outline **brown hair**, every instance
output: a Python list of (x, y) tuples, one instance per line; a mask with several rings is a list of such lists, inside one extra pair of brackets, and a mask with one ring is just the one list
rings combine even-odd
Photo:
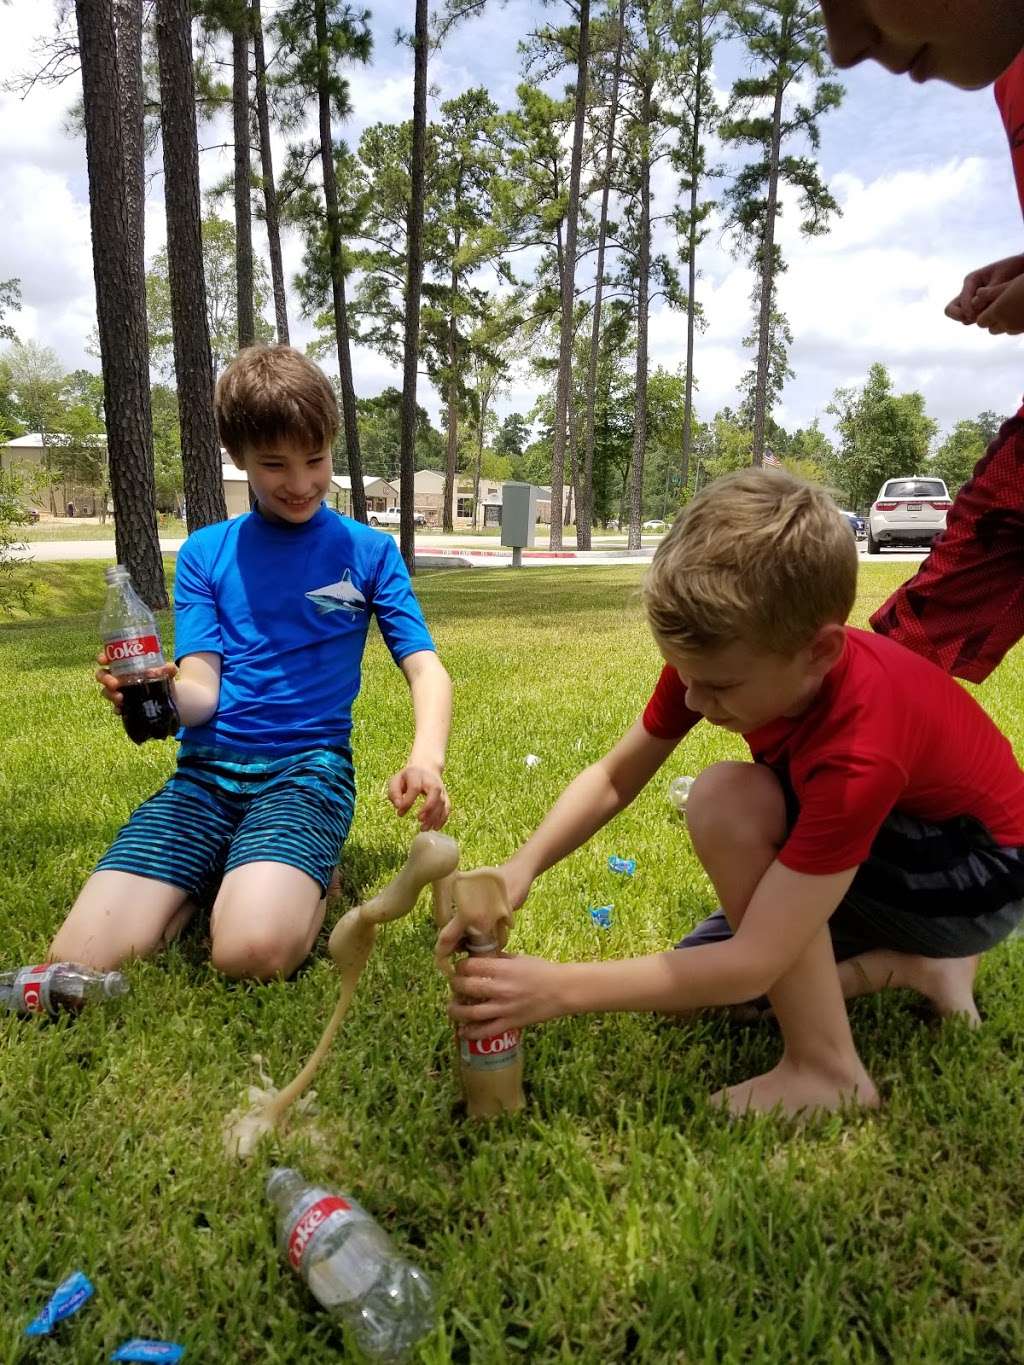
[(658, 548), (642, 591), (649, 622), (657, 640), (686, 651), (723, 647), (738, 641), (779, 654), (794, 655), (825, 623), (845, 623), (855, 597), (858, 560), (854, 536), (827, 492), (779, 470), (750, 468), (724, 476), (705, 488), (684, 508)]
[(218, 431), (222, 444), (235, 459), (244, 458), (248, 450), (265, 447), (283, 439), (307, 442), (311, 451), (332, 444), (339, 427), (338, 405), (334, 391), (324, 372), (298, 350), (286, 345), (255, 345), (242, 349), (219, 376), (215, 393), (215, 408)]

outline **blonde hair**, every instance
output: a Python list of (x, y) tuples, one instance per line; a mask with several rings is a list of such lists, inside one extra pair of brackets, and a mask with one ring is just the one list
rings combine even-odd
[(854, 536), (828, 493), (782, 471), (750, 468), (724, 476), (705, 488), (684, 508), (658, 548), (642, 591), (650, 626), (659, 641), (686, 651), (723, 647), (738, 642), (792, 657), (825, 623), (844, 623), (852, 607), (856, 590), (857, 554)]
[(220, 375), (215, 392), (215, 411), (220, 441), (234, 458), (243, 457), (249, 449), (265, 447), (283, 439), (301, 441), (317, 451), (333, 443), (340, 424), (335, 393), (325, 374), (299, 351), (287, 345), (254, 345), (241, 350)]

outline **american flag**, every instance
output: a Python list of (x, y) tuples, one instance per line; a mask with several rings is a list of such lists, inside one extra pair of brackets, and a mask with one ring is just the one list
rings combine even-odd
[(763, 466), (768, 467), (782, 468), (781, 462), (770, 449), (765, 449), (763, 456)]

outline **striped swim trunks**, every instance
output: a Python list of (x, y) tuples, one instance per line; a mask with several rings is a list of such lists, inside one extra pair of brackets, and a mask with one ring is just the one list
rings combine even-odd
[(176, 771), (164, 786), (137, 808), (98, 863), (96, 870), (118, 870), (158, 880), (185, 889), (193, 899), (206, 900), (224, 874), (246, 863), (265, 861), (284, 863), (308, 874), (325, 893), (352, 821), (355, 799), (354, 772), (349, 749), (320, 748), (272, 758), (186, 743), (181, 744)]

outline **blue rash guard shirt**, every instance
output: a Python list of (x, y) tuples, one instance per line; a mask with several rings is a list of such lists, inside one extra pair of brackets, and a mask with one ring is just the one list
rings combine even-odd
[(396, 664), (412, 653), (435, 648), (394, 539), (322, 506), (308, 522), (297, 526), (269, 522), (258, 511), (201, 529), (188, 538), (178, 555), (175, 588), (175, 656), (178, 661), (189, 654), (214, 653), (222, 660), (218, 711), (205, 724), (183, 729), (179, 737), (192, 744), (209, 744), (241, 752), (280, 755), (326, 746), (346, 746), (350, 739), (352, 706), (360, 687), (361, 665), (372, 613)]

